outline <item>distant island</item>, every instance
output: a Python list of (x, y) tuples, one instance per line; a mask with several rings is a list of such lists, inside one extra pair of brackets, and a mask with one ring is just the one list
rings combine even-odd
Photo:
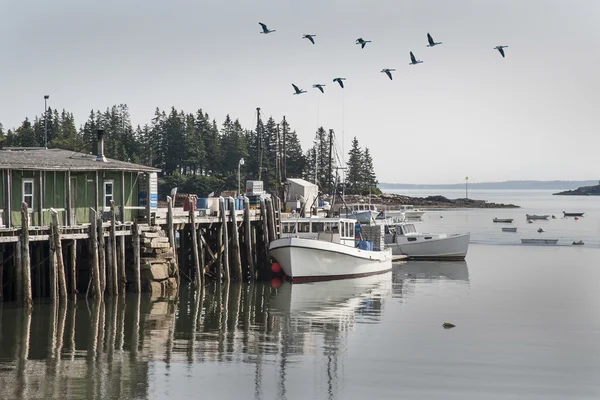
[(400, 209), (401, 205), (412, 205), (420, 208), (435, 209), (468, 208), (520, 208), (520, 206), (512, 204), (506, 204), (489, 202), (484, 200), (477, 200), (465, 198), (449, 199), (441, 195), (424, 197), (414, 197), (396, 194), (384, 193), (380, 195), (363, 196), (365, 195), (346, 195), (344, 201), (346, 204), (355, 203), (369, 203), (380, 206), (384, 206), (385, 209), (392, 210)]
[[(591, 186), (599, 184), (597, 180), (571, 181), (560, 180), (546, 181), (524, 180), (517, 180), (513, 181), (493, 182), (468, 183), (469, 189), (506, 190), (569, 190), (584, 186)], [(414, 184), (392, 183), (381, 183), (377, 186), (383, 191), (391, 189), (444, 189), (465, 189), (465, 182), (456, 184)]]
[(554, 193), (554, 195), (562, 195), (585, 196), (600, 196), (600, 181), (598, 184), (590, 186), (582, 186), (574, 190), (569, 190), (557, 193)]

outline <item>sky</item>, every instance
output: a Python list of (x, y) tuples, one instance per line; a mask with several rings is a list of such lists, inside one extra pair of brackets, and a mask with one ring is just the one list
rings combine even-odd
[[(379, 182), (435, 184), (463, 182), (466, 175), (471, 182), (515, 180), (598, 179), (598, 123), (600, 112), (600, 2), (593, 0), (486, 0), (327, 0), (288, 1), (284, 0), (227, 1), (141, 0), (91, 2), (78, 0), (28, 1), (0, 0), (0, 122), (7, 129), (16, 127), (26, 118), (44, 113), (43, 95), (50, 94), (49, 107), (71, 111), (80, 127), (91, 111), (122, 103), (129, 105), (133, 125), (149, 123), (156, 107), (167, 110), (172, 106), (190, 113), (200, 108), (221, 124), (228, 113), (249, 129), (256, 125), (256, 107), (260, 107), (264, 118), (287, 119), (307, 150), (319, 125), (335, 131), (339, 152), (347, 153), (353, 136), (371, 152)], [(259, 20), (277, 31), (268, 35), (260, 34)], [(427, 48), (427, 31), (443, 45)], [(392, 82), (380, 70), (384, 68), (396, 68)], [(331, 81), (337, 76), (346, 77), (344, 90)], [(359, 37), (372, 41), (363, 50), (354, 41)], [(295, 97), (291, 82), (308, 91)], [(424, 63), (410, 66), (409, 51)], [(311, 87), (314, 83), (326, 84), (324, 95)], [(507, 44), (505, 59), (493, 47)], [(302, 38), (302, 34), (316, 34), (314, 45)]]

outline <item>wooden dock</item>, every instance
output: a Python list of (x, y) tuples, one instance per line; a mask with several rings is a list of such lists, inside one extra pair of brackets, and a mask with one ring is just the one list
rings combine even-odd
[(50, 297), (55, 302), (65, 301), (79, 293), (101, 298), (106, 294), (114, 295), (127, 291), (139, 292), (143, 291), (162, 294), (176, 290), (182, 279), (200, 285), (207, 279), (222, 281), (249, 281), (271, 278), (268, 250), (269, 238), (274, 239), (280, 236), (280, 200), (275, 197), (261, 201), (259, 209), (251, 209), (246, 197), (243, 210), (236, 210), (233, 202), (220, 198), (219, 211), (196, 210), (191, 198), (189, 210), (173, 207), (172, 200), (168, 197), (167, 207), (149, 210), (149, 218), (124, 223), (118, 216), (122, 213), (112, 202), (110, 214), (90, 209), (90, 222), (73, 226), (60, 226), (54, 210), (49, 211), (55, 218), (43, 219), (53, 221), (48, 226), (29, 226), (27, 204), (23, 204), (21, 227), (0, 228), (0, 300), (17, 300), (31, 308), (34, 298)]

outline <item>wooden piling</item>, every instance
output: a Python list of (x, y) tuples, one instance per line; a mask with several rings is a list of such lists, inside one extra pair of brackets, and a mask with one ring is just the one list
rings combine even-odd
[(115, 203), (111, 199), (110, 206), (110, 217), (111, 221), (110, 232), (111, 252), (108, 253), (111, 258), (112, 266), (115, 284), (115, 294), (117, 294), (125, 289), (126, 281), (124, 266), (122, 270), (118, 262), (118, 254), (116, 234), (117, 219)]
[(246, 252), (246, 256), (249, 270), (250, 280), (255, 281), (256, 277), (256, 273), (254, 263), (253, 255), (252, 234), (251, 224), (250, 219), (250, 215), (249, 198), (244, 196), (244, 229)]
[(269, 198), (268, 197), (265, 201), (266, 208), (267, 212), (267, 225), (269, 240), (275, 240), (275, 229), (274, 216), (273, 201)]
[(93, 293), (95, 299), (101, 299), (103, 294), (99, 268), (98, 242), (97, 235), (97, 214), (94, 209), (90, 209), (90, 215), (89, 246), (92, 257), (91, 264), (92, 273)]
[(73, 239), (70, 248), (71, 277), (71, 294), (74, 299), (78, 293), (77, 288), (77, 239)]
[(0, 247), (0, 302), (2, 302), (4, 297), (3, 293), (4, 279), (3, 281), (4, 263), (4, 247)]
[(110, 270), (107, 270), (106, 255), (106, 244), (104, 236), (102, 213), (98, 211), (97, 216), (98, 244), (99, 265), (100, 271), (100, 275), (103, 285), (102, 289), (103, 293), (113, 294), (112, 281), (110, 273)]
[(55, 271), (58, 279), (58, 283), (59, 301), (67, 301), (67, 292), (64, 262), (58, 217), (58, 212), (51, 208), (51, 232), (53, 239), (53, 243), (55, 248), (56, 266), (57, 267)]
[(231, 210), (232, 230), (231, 234), (232, 240), (232, 268), (234, 273), (232, 274), (235, 281), (242, 282), (243, 280), (242, 268), (240, 250), (239, 235), (237, 222), (237, 218), (234, 199), (230, 197), (231, 201)]
[[(56, 263), (56, 246), (52, 232), (51, 232), (49, 236), (48, 246), (49, 250), (48, 264), (49, 266), (48, 271), (50, 280), (49, 284), (51, 301), (56, 302), (57, 304), (59, 295), (58, 286), (58, 279)], [(41, 286), (44, 286), (43, 282)]]
[(195, 209), (192, 198), (189, 198), (189, 204), (190, 208), (189, 215), (190, 221), (192, 225), (191, 230), (192, 244), (193, 260), (195, 271), (195, 279), (196, 287), (200, 288), (203, 283), (203, 272), (200, 267), (199, 253), (198, 248), (197, 226), (196, 224)]
[(133, 255), (134, 253), (133, 269), (134, 291), (137, 293), (141, 293), (141, 282), (140, 269), (141, 265), (140, 248), (140, 241), (139, 228), (136, 220), (134, 222), (132, 230), (133, 238)]
[(223, 267), (223, 277), (226, 282), (230, 282), (229, 255), (229, 243), (228, 239), (227, 218), (227, 209), (225, 206), (225, 199), (221, 197), (219, 200), (219, 204), (221, 216), (222, 232), (222, 238), (223, 246), (220, 250), (222, 251)]
[(170, 245), (173, 251), (175, 270), (174, 272), (179, 284), (180, 276), (178, 260), (178, 255), (176, 243), (174, 226), (173, 221), (173, 199), (169, 196), (167, 196), (167, 231)]
[(28, 311), (30, 313), (33, 305), (32, 298), (31, 277), (29, 249), (29, 231), (28, 208), (27, 203), (23, 202), (22, 205), (21, 216), (22, 220), (21, 245), (21, 253), (22, 271), (23, 275), (22, 279), (23, 289), (23, 296), (22, 300)]
[(102, 227), (102, 223), (101, 212), (96, 212), (96, 237), (98, 240), (98, 268), (100, 272), (100, 288), (102, 291), (102, 297), (106, 291), (106, 254), (104, 248), (104, 228)]
[(204, 284), (204, 277), (206, 272), (205, 267), (206, 269), (205, 256), (204, 242), (203, 233), (203, 229), (199, 228), (198, 232), (199, 236), (198, 245), (200, 260), (200, 265), (202, 281), (202, 284)]
[(268, 214), (265, 199), (260, 199), (260, 205), (262, 221), (261, 220), (262, 226), (262, 241), (264, 252), (263, 256), (264, 256), (263, 262), (268, 265), (269, 259), (269, 241)]

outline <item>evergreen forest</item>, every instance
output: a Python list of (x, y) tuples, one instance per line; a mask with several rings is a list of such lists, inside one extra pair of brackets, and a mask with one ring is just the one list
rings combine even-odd
[(95, 154), (97, 150), (97, 129), (104, 129), (105, 155), (109, 158), (137, 163), (162, 169), (159, 175), (159, 198), (164, 199), (171, 187), (178, 187), (180, 193), (194, 193), (202, 196), (227, 190), (237, 190), (239, 168), (243, 191), (246, 180), (262, 180), (266, 191), (276, 193), (281, 189), (281, 182), (288, 178), (302, 178), (312, 182), (317, 181), (323, 194), (342, 189), (348, 194), (378, 193), (376, 176), (368, 147), (362, 148), (355, 136), (345, 164), (340, 154), (340, 147), (333, 130), (317, 129), (311, 149), (303, 150), (296, 132), (286, 119), (277, 121), (271, 117), (264, 122), (259, 117), (255, 126), (249, 129), (228, 115), (221, 124), (201, 109), (192, 114), (173, 108), (167, 111), (156, 108), (153, 118), (146, 124), (133, 127), (127, 105), (119, 104), (108, 108), (104, 111), (91, 111), (85, 122), (77, 128), (73, 114), (67, 111), (48, 108), (45, 114), (25, 119), (18, 128), (5, 130), (0, 122), (0, 148), (13, 147), (44, 147), (46, 139), (48, 147)]

